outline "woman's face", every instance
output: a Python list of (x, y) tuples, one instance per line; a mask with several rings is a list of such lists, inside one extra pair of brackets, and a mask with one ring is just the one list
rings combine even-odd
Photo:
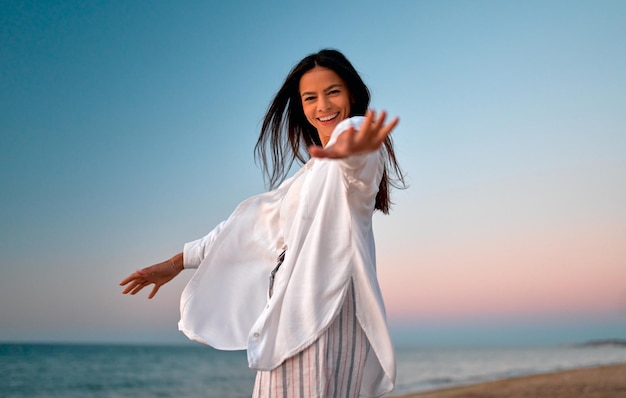
[(301, 77), (299, 85), (300, 96), (304, 113), (309, 123), (316, 128), (322, 145), (325, 147), (329, 140), (334, 127), (340, 122), (350, 116), (351, 96), (345, 83), (333, 70), (323, 67), (317, 66), (307, 72)]

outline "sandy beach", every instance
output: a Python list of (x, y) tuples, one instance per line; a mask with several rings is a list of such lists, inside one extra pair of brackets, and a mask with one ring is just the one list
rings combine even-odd
[(468, 386), (415, 394), (403, 396), (406, 398), (524, 398), (626, 398), (626, 363), (624, 364), (579, 369), (500, 380)]

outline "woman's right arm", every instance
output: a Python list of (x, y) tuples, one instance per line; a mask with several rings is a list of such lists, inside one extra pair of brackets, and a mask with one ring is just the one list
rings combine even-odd
[(202, 238), (192, 242), (186, 243), (182, 252), (163, 262), (155, 264), (149, 267), (138, 270), (120, 282), (120, 286), (126, 286), (122, 293), (134, 295), (150, 284), (155, 284), (148, 298), (151, 299), (157, 293), (160, 287), (174, 278), (184, 269), (189, 268), (197, 268), (213, 246), (216, 236), (220, 233), (226, 221), (224, 221), (219, 224), (208, 234)]
[(148, 297), (150, 300), (157, 293), (160, 287), (171, 280), (176, 276), (184, 269), (183, 264), (183, 253), (179, 253), (168, 260), (136, 271), (120, 282), (120, 286), (126, 286), (122, 293), (134, 295), (150, 284), (154, 284), (153, 288)]

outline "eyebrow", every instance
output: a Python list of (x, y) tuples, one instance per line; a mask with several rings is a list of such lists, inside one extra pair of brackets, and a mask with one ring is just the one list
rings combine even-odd
[[(324, 89), (323, 91), (327, 91), (337, 87), (342, 87), (345, 85), (338, 83), (334, 83), (336, 84), (333, 84)], [(301, 97), (308, 95), (314, 95), (317, 93), (311, 92), (303, 92), (302, 94), (301, 92)]]

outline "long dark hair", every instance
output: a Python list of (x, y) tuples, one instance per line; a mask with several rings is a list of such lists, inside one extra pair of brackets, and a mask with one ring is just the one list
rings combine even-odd
[[(258, 140), (255, 147), (255, 157), (261, 164), (264, 174), (269, 180), (269, 186), (271, 190), (285, 179), (295, 159), (304, 164), (310, 157), (308, 150), (309, 145), (321, 145), (318, 132), (307, 120), (302, 107), (299, 90), (300, 79), (307, 72), (317, 66), (325, 67), (334, 71), (346, 84), (352, 99), (350, 116), (365, 116), (370, 100), (369, 90), (353, 66), (343, 54), (333, 49), (323, 49), (304, 58), (292, 69), (272, 101), (265, 115)], [(383, 145), (386, 154), (385, 168), (376, 199), (375, 208), (388, 215), (391, 202), (389, 192), (390, 186), (401, 188), (405, 187), (404, 176), (396, 159), (391, 136), (388, 136)]]

